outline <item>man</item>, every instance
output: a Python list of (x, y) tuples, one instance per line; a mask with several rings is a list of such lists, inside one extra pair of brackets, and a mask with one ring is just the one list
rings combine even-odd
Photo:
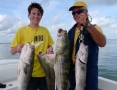
[[(45, 54), (48, 48), (48, 53), (53, 53), (53, 51), (51, 45), (53, 45), (54, 42), (53, 41), (48, 30), (47, 29), (47, 28), (40, 26), (39, 25), (40, 22), (43, 15), (43, 9), (39, 3), (31, 3), (28, 8), (28, 16), (30, 20), (30, 24), (26, 26), (19, 28), (12, 42), (11, 47), (11, 54), (21, 53), (22, 48), (24, 44), (28, 42), (35, 45), (35, 47), (36, 45), (35, 50), (34, 67), (33, 68), (32, 77), (30, 81), (28, 90), (38, 90), (36, 89), (43, 90), (47, 90), (47, 86), (46, 82), (45, 75), (44, 71), (38, 60), (37, 56), (39, 52), (44, 52)], [(41, 43), (39, 46), (38, 43)]]
[(97, 66), (98, 62), (98, 53), (99, 49), (98, 46), (103, 47), (106, 45), (106, 40), (105, 35), (101, 32), (103, 31), (99, 28), (100, 27), (96, 25), (92, 25), (89, 20), (88, 17), (88, 12), (86, 3), (81, 1), (77, 1), (79, 2), (76, 2), (73, 6), (69, 8), (69, 11), (72, 11), (73, 18), (76, 22), (76, 24), (69, 30), (68, 35), (70, 40), (70, 44), (71, 66), (69, 77), (70, 83), (71, 86), (69, 90), (74, 90), (75, 88), (75, 71), (74, 66), (75, 68), (74, 64), (76, 52), (78, 51), (79, 47), (79, 37), (78, 37), (80, 33), (81, 29), (82, 25), (84, 29), (83, 31), (84, 39), (84, 44), (88, 46), (88, 57), (87, 68), (86, 81), (86, 85), (85, 90), (98, 90), (98, 64)]

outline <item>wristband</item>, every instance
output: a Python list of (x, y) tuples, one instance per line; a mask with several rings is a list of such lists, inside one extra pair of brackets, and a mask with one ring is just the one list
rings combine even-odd
[(89, 21), (86, 27), (87, 28), (91, 26), (91, 23)]

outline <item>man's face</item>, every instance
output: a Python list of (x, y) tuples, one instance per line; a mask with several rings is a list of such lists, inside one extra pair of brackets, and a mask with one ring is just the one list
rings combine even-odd
[(74, 9), (73, 7), (72, 13), (74, 20), (78, 23), (80, 19), (80, 14), (82, 13), (76, 13), (80, 10), (84, 8), (82, 7), (75, 7)]
[(30, 23), (36, 25), (38, 25), (42, 17), (40, 11), (36, 8), (32, 8), (32, 9), (28, 16), (30, 20)]

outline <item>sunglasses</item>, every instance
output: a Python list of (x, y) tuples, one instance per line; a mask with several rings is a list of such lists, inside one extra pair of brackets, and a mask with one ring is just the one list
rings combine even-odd
[(84, 9), (81, 9), (75, 12), (72, 12), (72, 16), (73, 15), (77, 14), (75, 13), (79, 14), (85, 11)]

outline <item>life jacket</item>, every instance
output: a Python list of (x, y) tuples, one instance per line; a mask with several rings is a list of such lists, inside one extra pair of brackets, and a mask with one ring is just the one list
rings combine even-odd
[[(99, 48), (97, 44), (96, 44), (88, 31), (84, 28), (83, 32), (84, 38), (84, 44), (88, 46), (88, 55), (87, 64), (87, 68), (94, 68), (92, 67), (97, 66), (98, 60), (98, 56)], [(71, 70), (73, 70), (75, 66), (73, 63), (72, 56), (73, 49), (74, 43), (74, 37), (77, 24), (76, 24), (68, 31), (68, 35), (70, 42), (70, 52), (71, 66)], [(79, 36), (76, 42), (76, 49), (75, 56), (76, 54), (79, 49), (79, 44), (80, 46), (79, 40)]]

